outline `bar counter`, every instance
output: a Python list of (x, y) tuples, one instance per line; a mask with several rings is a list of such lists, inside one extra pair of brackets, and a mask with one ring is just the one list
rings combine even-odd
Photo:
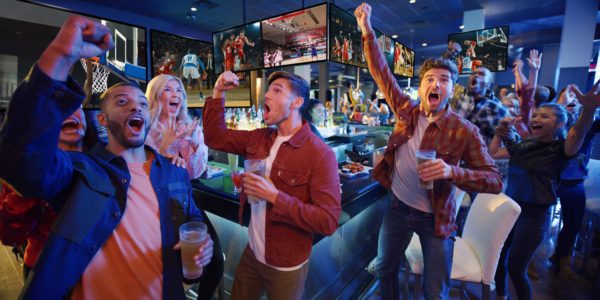
[[(342, 203), (342, 212), (336, 232), (330, 236), (315, 235), (312, 252), (309, 262), (309, 271), (305, 285), (304, 299), (333, 299), (338, 297), (342, 299), (355, 298), (369, 282), (373, 278), (364, 270), (376, 254), (378, 233), (384, 213), (388, 205), (389, 195), (385, 189), (368, 174), (359, 174), (352, 178), (341, 177)], [(221, 175), (208, 179), (200, 179), (192, 182), (194, 196), (198, 206), (205, 210), (217, 232), (226, 258), (224, 269), (223, 284), (226, 300), (231, 289), (235, 269), (248, 240), (248, 227), (250, 216), (249, 206), (244, 211), (242, 225), (238, 224), (239, 194), (233, 194), (233, 187), (228, 166), (217, 162), (212, 162), (208, 164), (225, 169)]]

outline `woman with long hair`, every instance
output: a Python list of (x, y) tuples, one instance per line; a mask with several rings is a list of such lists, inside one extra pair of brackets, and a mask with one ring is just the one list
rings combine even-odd
[(188, 114), (187, 103), (187, 94), (180, 79), (175, 76), (162, 74), (153, 78), (149, 83), (146, 92), (151, 114), (151, 127), (146, 140), (146, 144), (154, 148), (161, 154), (168, 157), (177, 157), (183, 160), (191, 180), (199, 178), (206, 169), (208, 149), (204, 143), (203, 132), (197, 119), (192, 120)]

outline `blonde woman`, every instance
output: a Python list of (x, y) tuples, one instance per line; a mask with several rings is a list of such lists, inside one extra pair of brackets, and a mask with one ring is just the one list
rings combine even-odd
[(187, 111), (187, 95), (180, 78), (170, 75), (163, 74), (155, 77), (149, 82), (146, 93), (150, 108), (152, 125), (146, 140), (146, 144), (156, 149), (159, 153), (168, 157), (180, 157), (179, 163), (183, 160), (183, 164), (188, 172), (190, 179), (196, 179), (205, 171), (207, 163), (207, 148), (204, 142), (203, 132), (198, 120), (190, 118)]

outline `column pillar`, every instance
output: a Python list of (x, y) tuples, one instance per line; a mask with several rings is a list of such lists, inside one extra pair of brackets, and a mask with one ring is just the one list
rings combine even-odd
[(594, 35), (596, 26), (596, 16), (599, 6), (597, 0), (568, 0), (566, 1), (560, 48), (558, 58), (558, 69), (556, 73), (556, 78), (559, 83), (555, 86), (560, 90), (568, 84), (577, 84), (582, 91), (587, 89), (587, 79), (593, 44)]
[[(318, 81), (318, 97), (320, 101), (324, 104), (327, 99), (327, 94), (329, 87), (329, 66), (327, 62), (322, 62), (318, 63), (319, 72)], [(335, 99), (332, 99), (332, 104), (335, 105)]]

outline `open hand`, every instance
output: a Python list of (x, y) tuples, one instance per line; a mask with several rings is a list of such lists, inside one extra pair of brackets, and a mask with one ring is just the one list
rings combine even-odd
[(170, 115), (166, 123), (166, 124), (159, 123), (158, 126), (162, 139), (159, 148), (159, 153), (165, 155), (168, 153), (168, 149), (179, 136), (177, 134), (177, 124), (176, 117)]
[(541, 62), (543, 53), (539, 53), (538, 50), (534, 49), (532, 49), (529, 54), (529, 56), (527, 59), (528, 64), (530, 68), (536, 71), (540, 69), (541, 65)]
[(582, 94), (580, 90), (579, 90), (577, 86), (573, 86), (572, 89), (575, 94), (578, 101), (583, 107), (583, 108), (588, 110), (593, 111), (600, 106), (600, 80), (598, 80), (590, 90), (586, 94)]
[(200, 120), (198, 118), (194, 118), (192, 122), (188, 127), (187, 131), (185, 131), (184, 135), (189, 144), (192, 148), (193, 151), (197, 151), (196, 150), (199, 146), (199, 142), (200, 140), (196, 133), (197, 132), (198, 132), (197, 128), (199, 124)]

